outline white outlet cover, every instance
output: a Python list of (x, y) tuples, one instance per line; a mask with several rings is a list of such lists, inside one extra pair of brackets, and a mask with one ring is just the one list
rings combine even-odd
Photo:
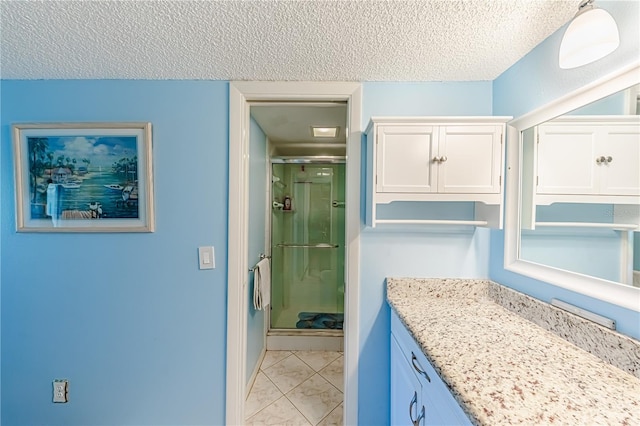
[(53, 403), (64, 403), (68, 402), (68, 380), (53, 380)]

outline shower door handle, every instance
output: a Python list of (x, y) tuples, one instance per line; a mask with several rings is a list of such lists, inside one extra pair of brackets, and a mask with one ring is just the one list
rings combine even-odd
[(336, 244), (319, 243), (315, 244), (294, 244), (296, 243), (288, 244), (283, 243), (281, 244), (277, 244), (276, 247), (285, 248), (337, 248), (340, 246)]

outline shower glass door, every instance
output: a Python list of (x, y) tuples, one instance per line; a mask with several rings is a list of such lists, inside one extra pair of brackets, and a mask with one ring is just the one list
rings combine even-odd
[(345, 164), (281, 164), (273, 163), (272, 168), (272, 199), (271, 246), (272, 264), (270, 329), (304, 329), (341, 330), (343, 325), (344, 300), (345, 216), (344, 202), (345, 184)]

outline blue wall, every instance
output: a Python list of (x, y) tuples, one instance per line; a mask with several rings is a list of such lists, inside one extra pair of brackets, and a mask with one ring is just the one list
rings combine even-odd
[(363, 86), (362, 129), (365, 130), (372, 116), (451, 116), (492, 115), (492, 82), (365, 82)]
[[(621, 42), (619, 48), (610, 55), (591, 64), (571, 70), (560, 70), (557, 61), (559, 46), (565, 27), (554, 33), (495, 80), (493, 84), (494, 103), (493, 110), (496, 115), (511, 114), (517, 117), (546, 104), (632, 63), (637, 62), (640, 57), (640, 2), (620, 2), (598, 1), (598, 6), (610, 12), (618, 24)], [(640, 339), (640, 313), (626, 309), (559, 288), (544, 282), (532, 279), (504, 270), (504, 231), (491, 231), (491, 241), (490, 277), (495, 281), (511, 287), (545, 301), (549, 301), (553, 296), (617, 320), (618, 331)]]
[[(157, 231), (151, 234), (16, 234), (14, 230), (14, 206), (12, 185), (2, 185), (2, 217), (2, 387), (13, 391), (3, 399), (2, 424), (86, 424), (100, 419), (104, 424), (222, 424), (224, 417), (224, 391), (226, 287), (228, 95), (227, 82), (78, 81), (2, 81), (2, 182), (13, 182), (9, 123), (31, 121), (152, 121), (153, 129)], [(367, 233), (363, 234), (361, 324), (361, 424), (386, 423), (388, 413), (387, 374), (370, 374), (370, 369), (388, 364), (388, 309), (384, 301), (384, 278), (391, 275), (487, 277), (488, 235), (483, 230), (467, 234)], [(408, 93), (403, 84), (366, 83), (364, 106), (367, 114), (458, 115), (491, 114), (491, 83), (408, 83), (413, 98), (402, 99)], [(71, 384), (70, 404), (51, 404), (51, 379), (68, 378)], [(215, 245), (217, 270), (198, 271), (196, 246)], [(59, 309), (63, 309), (59, 322), (50, 321)], [(33, 253), (38, 253), (38, 269), (33, 268)], [(394, 103), (403, 107), (396, 110), (383, 109)], [(175, 392), (166, 392), (166, 383), (171, 383)], [(442, 255), (442, 246), (448, 246), (445, 259)]]
[[(157, 231), (150, 234), (15, 234), (12, 184), (2, 186), (2, 301), (2, 388), (6, 390), (2, 403), (2, 424), (30, 424), (222, 424), (224, 420), (224, 385), (226, 325), (226, 271), (228, 156), (228, 84), (224, 82), (154, 81), (2, 81), (2, 183), (14, 181), (9, 126), (12, 122), (45, 121), (152, 121), (153, 131)], [(362, 276), (360, 416), (362, 424), (385, 424), (388, 414), (388, 374), (370, 374), (388, 363), (389, 310), (384, 300), (384, 278), (397, 275), (479, 277), (488, 276), (488, 232), (480, 229), (474, 233), (391, 233), (367, 232), (363, 235)], [(491, 83), (408, 83), (414, 101), (401, 99), (407, 92), (404, 84), (366, 83), (364, 107), (368, 115), (396, 114), (388, 107), (393, 102), (401, 107), (397, 114), (426, 115), (483, 115), (491, 113)], [(198, 271), (196, 249), (199, 245), (215, 245), (217, 270)], [(51, 403), (51, 381), (55, 378), (70, 379), (70, 403), (62, 405)], [(59, 321), (52, 321), (56, 312), (62, 312)], [(36, 269), (33, 254), (38, 253)]]
[[(389, 365), (390, 312), (385, 297), (385, 277), (393, 276), (488, 278), (488, 268), (489, 232), (483, 228), (472, 232), (387, 232), (367, 228), (361, 235), (360, 331), (359, 390), (359, 420), (361, 425), (383, 425), (389, 423), (389, 370), (384, 367)], [(393, 115), (397, 116), (438, 115), (491, 115), (492, 93), (490, 82), (463, 82), (459, 83), (363, 83), (363, 130), (372, 116)], [(363, 184), (361, 189), (363, 198), (365, 189)]]
[[(1, 202), (2, 378), (2, 425), (131, 425), (224, 424), (227, 251), (228, 128), (228, 82), (154, 81), (1, 81)], [(13, 173), (10, 122), (51, 122), (76, 121), (148, 121), (153, 123), (153, 154), (155, 178), (156, 233), (121, 234), (39, 234), (15, 232)], [(216, 270), (198, 270), (197, 246), (215, 245)], [(52, 404), (52, 379), (70, 379), (70, 403)]]
[[(248, 263), (250, 268), (260, 260), (259, 254), (268, 254), (269, 250), (265, 248), (265, 237), (267, 229), (266, 217), (267, 207), (266, 189), (267, 157), (267, 139), (263, 131), (252, 117), (250, 123), (249, 164), (249, 210)], [(246, 379), (250, 378), (259, 361), (260, 356), (266, 344), (266, 338), (264, 333), (266, 310), (255, 311), (253, 304), (254, 278), (255, 274), (249, 273), (248, 305)]]

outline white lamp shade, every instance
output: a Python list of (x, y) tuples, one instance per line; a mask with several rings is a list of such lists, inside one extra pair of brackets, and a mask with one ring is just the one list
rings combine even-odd
[(596, 61), (614, 51), (619, 45), (619, 35), (617, 26), (612, 16), (603, 9), (594, 8), (579, 14), (571, 21), (562, 39), (559, 54), (559, 66), (563, 69), (575, 68)]

